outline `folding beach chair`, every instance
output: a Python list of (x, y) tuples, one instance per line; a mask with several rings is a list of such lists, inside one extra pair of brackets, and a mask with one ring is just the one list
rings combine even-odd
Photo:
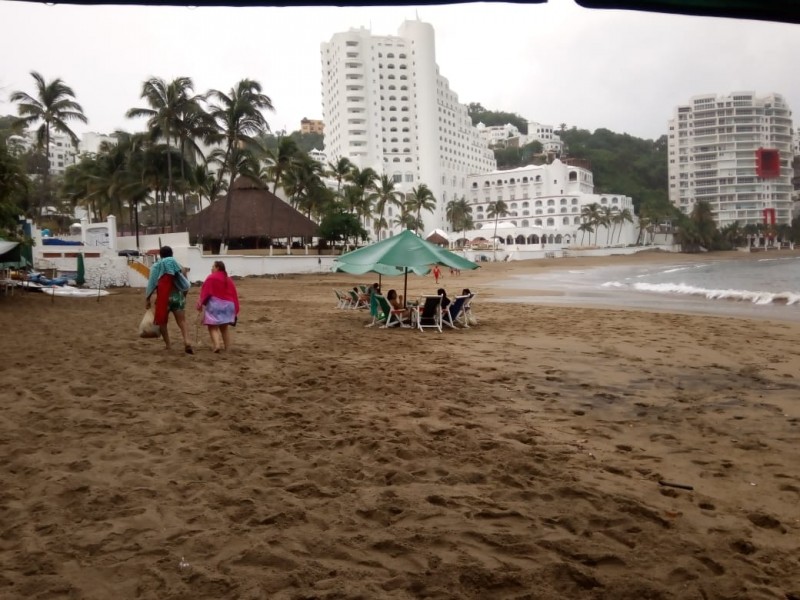
[(443, 324), (448, 326), (451, 328), (455, 328), (455, 323), (457, 322), (463, 311), (465, 303), (472, 296), (466, 295), (461, 296), (456, 296), (452, 303), (447, 308), (442, 311), (442, 320)]
[(460, 314), (457, 320), (463, 327), (467, 328), (473, 325), (477, 325), (478, 322), (472, 311), (472, 303), (477, 293), (471, 293), (464, 303)]
[(441, 306), (442, 296), (436, 295), (425, 295), (420, 298), (420, 304), (415, 307), (412, 316), (412, 325), (422, 331), (426, 328), (436, 328), (441, 334), (443, 318)]
[(339, 290), (335, 289), (332, 291), (334, 291), (337, 301), (336, 307), (340, 309), (344, 309), (349, 308), (351, 304), (351, 300), (349, 296), (345, 293)]
[(378, 299), (378, 294), (374, 293), (370, 295), (370, 314), (373, 320), (364, 327), (372, 327), (379, 323), (385, 323), (387, 316), (382, 308)]
[(360, 296), (354, 289), (350, 289), (352, 290), (348, 290), (348, 294), (351, 300), (350, 308), (355, 309), (369, 308), (369, 304), (364, 300)]
[(404, 309), (394, 309), (384, 295), (373, 294), (373, 295), (377, 302), (380, 309), (386, 317), (384, 322), (381, 328), (385, 328), (397, 326), (402, 327), (411, 327), (403, 321), (403, 317)]

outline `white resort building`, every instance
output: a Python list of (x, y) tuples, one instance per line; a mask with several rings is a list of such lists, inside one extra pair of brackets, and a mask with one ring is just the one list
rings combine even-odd
[(702, 200), (709, 202), (719, 228), (737, 222), (741, 225), (767, 222), (781, 224), (790, 224), (792, 212), (792, 125), (791, 112), (783, 97), (775, 93), (759, 97), (753, 92), (735, 92), (726, 96), (707, 94), (692, 97), (689, 104), (676, 107), (669, 123), (668, 151), (669, 197), (671, 202), (686, 214), (690, 214), (696, 202)]
[[(472, 124), (466, 105), (461, 104), (456, 93), (450, 89), (448, 80), (440, 74), (436, 61), (434, 30), (430, 24), (415, 20), (403, 22), (396, 36), (376, 36), (364, 27), (333, 35), (329, 42), (321, 44), (323, 118), (325, 125), (325, 153), (331, 162), (345, 156), (361, 169), (369, 167), (392, 178), (398, 190), (406, 193), (424, 183), (430, 188), (436, 200), (435, 211), (422, 213), (426, 231), (442, 228), (446, 222), (445, 207), (449, 201), (466, 195), (468, 176), (493, 170), (497, 167), (493, 153)], [(396, 215), (387, 213), (387, 220), (391, 223)]]
[[(621, 194), (594, 194), (593, 174), (586, 168), (569, 165), (557, 159), (548, 165), (527, 166), (505, 171), (496, 171), (468, 177), (469, 191), (466, 197), (472, 210), (472, 216), (476, 229), (465, 232), (449, 233), (450, 239), (458, 237), (458, 245), (488, 243), (494, 245), (492, 239), (495, 235), (495, 218), (490, 216), (490, 203), (502, 200), (508, 208), (508, 214), (497, 219), (497, 237), (499, 242), (507, 246), (537, 246), (556, 245), (565, 247), (626, 245), (635, 243), (638, 235), (638, 223), (631, 198)], [(594, 203), (616, 216), (609, 227), (600, 226), (592, 233), (581, 231), (583, 208)], [(623, 214), (630, 215), (631, 221), (620, 219)]]
[(544, 152), (553, 153), (560, 156), (563, 152), (563, 142), (560, 137), (555, 133), (552, 125), (546, 125), (532, 121), (528, 121), (528, 132), (524, 142), (526, 144), (537, 141), (542, 144)]

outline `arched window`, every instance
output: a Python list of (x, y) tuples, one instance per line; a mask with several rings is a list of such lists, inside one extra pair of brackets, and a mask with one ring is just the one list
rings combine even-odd
[(578, 216), (574, 217), (573, 222), (574, 225), (579, 225), (581, 224), (581, 220), (580, 217), (576, 217)]
[(564, 217), (562, 220), (562, 224), (564, 225), (568, 225), (570, 224), (570, 220), (569, 217)]
[(523, 220), (522, 221), (522, 227), (529, 227), (529, 221), (525, 219)]
[(548, 218), (547, 221), (547, 226), (554, 226), (554, 219), (552, 218)]
[(601, 199), (601, 204), (607, 204), (608, 202), (607, 198), (603, 197)]
[(542, 225), (542, 219), (535, 219), (534, 224), (536, 226), (541, 227)]
[(571, 181), (577, 181), (577, 172), (573, 171), (570, 171), (568, 176), (568, 180)]
[(547, 206), (553, 206), (555, 205), (555, 201), (553, 199), (549, 199), (547, 202)]

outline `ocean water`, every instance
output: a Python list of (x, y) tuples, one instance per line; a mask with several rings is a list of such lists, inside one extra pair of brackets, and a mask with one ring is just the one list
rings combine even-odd
[[(741, 260), (704, 260), (700, 256), (696, 262), (652, 265), (643, 264), (582, 269), (567, 269), (527, 276), (519, 276), (499, 282), (496, 288), (499, 297), (504, 289), (515, 290), (514, 294), (497, 300), (509, 301), (638, 308), (682, 312), (800, 321), (800, 257), (780, 257), (755, 259), (749, 256)], [(541, 295), (533, 294), (533, 290), (543, 290)]]

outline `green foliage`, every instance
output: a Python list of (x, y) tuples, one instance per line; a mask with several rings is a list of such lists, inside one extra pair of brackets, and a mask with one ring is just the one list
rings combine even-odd
[(294, 131), (287, 136), (283, 135), (266, 134), (260, 137), (259, 141), (263, 148), (274, 151), (279, 147), (281, 138), (286, 137), (292, 139), (299, 150), (306, 154), (315, 149), (320, 150), (324, 149), (324, 135), (317, 133), (308, 133), (304, 134), (299, 131)]
[(544, 149), (540, 141), (534, 141), (521, 147), (494, 148), (494, 153), (498, 168), (502, 170), (515, 168), (535, 163), (536, 156), (541, 154)]
[(352, 239), (357, 239), (364, 240), (368, 238), (368, 234), (361, 224), (357, 216), (343, 210), (339, 207), (335, 207), (324, 215), (319, 225), (318, 236), (322, 239), (332, 243), (346, 241)]
[(15, 237), (17, 229), (19, 215), (21, 214), (28, 188), (28, 182), (19, 159), (11, 155), (6, 146), (0, 141), (0, 233), (5, 237)]
[(667, 189), (668, 180), (667, 169), (667, 140), (665, 135), (654, 141), (637, 138), (626, 134), (618, 134), (605, 129), (599, 129), (592, 133), (574, 127), (559, 133), (565, 145), (565, 156), (590, 161), (596, 193), (620, 193), (631, 197), (638, 215), (640, 207), (646, 204), (660, 206), (669, 205)]

